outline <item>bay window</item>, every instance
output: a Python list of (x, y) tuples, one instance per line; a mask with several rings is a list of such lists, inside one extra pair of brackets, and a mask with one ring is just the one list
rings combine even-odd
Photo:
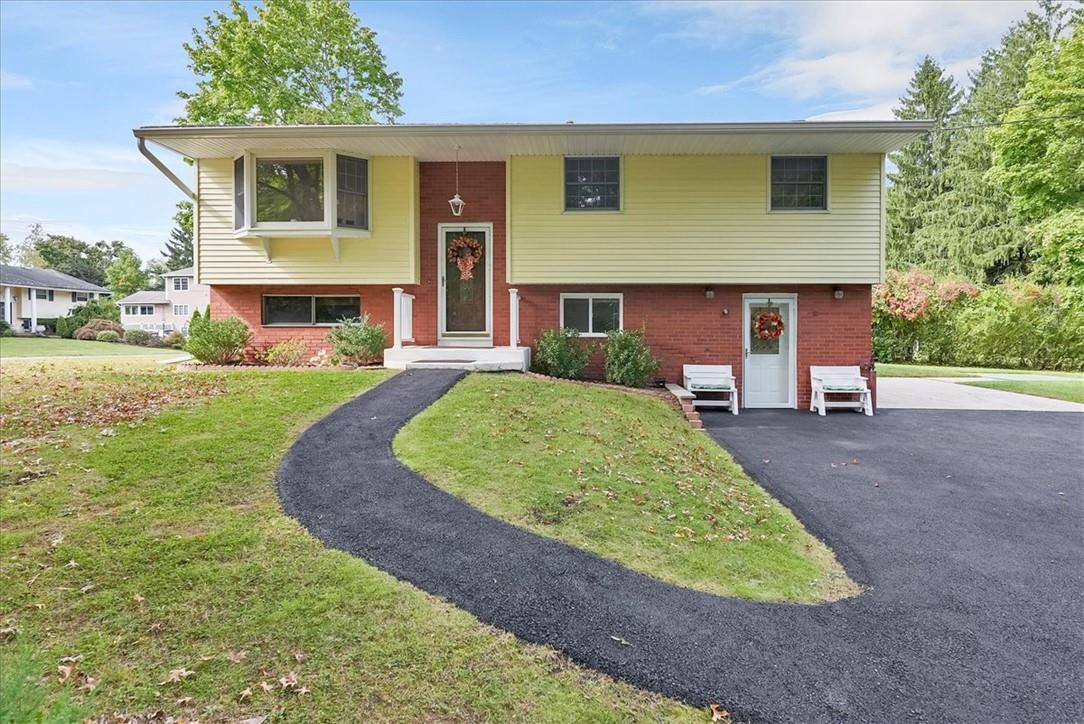
[(234, 161), (234, 226), (237, 236), (289, 236), (322, 235), (367, 236), (370, 228), (371, 177), (368, 159), (330, 152), (279, 153), (247, 153)]

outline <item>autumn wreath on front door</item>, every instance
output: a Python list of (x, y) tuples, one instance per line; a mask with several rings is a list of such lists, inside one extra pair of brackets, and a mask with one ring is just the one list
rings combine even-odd
[(464, 234), (452, 239), (447, 248), (447, 260), (455, 263), (460, 273), (460, 279), (465, 281), (473, 279), (473, 270), (476, 264), (481, 260), (483, 253), (483, 247), (480, 241), (468, 234)]
[(777, 310), (765, 310), (756, 315), (754, 322), (754, 331), (758, 339), (765, 340), (774, 340), (779, 338), (782, 334), (784, 330), (784, 326), (783, 319)]

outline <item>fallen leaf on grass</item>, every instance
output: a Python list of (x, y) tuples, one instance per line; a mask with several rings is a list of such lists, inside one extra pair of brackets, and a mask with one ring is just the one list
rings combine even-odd
[(80, 592), (85, 594), (96, 588), (95, 584), (88, 584), (80, 588)]
[(159, 683), (159, 685), (164, 685), (170, 683), (176, 683), (195, 674), (195, 672), (182, 667), (182, 668), (171, 670), (165, 680)]
[(291, 671), (287, 675), (280, 677), (279, 682), (282, 689), (295, 689), (297, 686), (297, 676), (296, 672)]
[(296, 692), (299, 696), (302, 695), (309, 693), (310, 691), (307, 686), (303, 686), (299, 688), (298, 688)]
[(133, 601), (137, 606), (141, 607), (145, 601), (145, 598), (141, 594), (137, 593), (133, 595)]
[(193, 701), (193, 697), (181, 697), (176, 700), (175, 704), (180, 707), (186, 707), (190, 705)]
[(78, 662), (82, 659), (82, 655), (76, 655), (74, 656), (65, 656), (60, 658), (59, 661), (60, 664), (73, 664)]
[(227, 659), (233, 663), (241, 663), (247, 656), (247, 650), (239, 650), (237, 651), (231, 651), (227, 653)]
[(709, 710), (711, 714), (711, 718), (712, 722), (717, 722), (721, 721), (726, 722), (730, 722), (730, 715), (728, 710), (724, 709), (717, 704), (713, 703), (709, 705)]
[(266, 681), (261, 681), (256, 684), (260, 688), (266, 693), (270, 693), (274, 691), (274, 687)]
[(305, 659), (305, 655), (301, 652), (294, 652), (293, 657), (297, 663), (302, 663)]
[(74, 665), (61, 665), (57, 667), (58, 675), (58, 681), (62, 684), (67, 682), (71, 676), (74, 670)]
[(71, 560), (70, 560), (65, 564), (64, 568), (66, 569), (70, 569), (74, 568), (79, 567), (79, 564), (73, 559)]
[(93, 691), (97, 686), (97, 681), (94, 677), (87, 675), (82, 675), (82, 682), (77, 690), (82, 691)]
[(248, 701), (252, 696), (253, 693), (251, 688), (246, 688), (240, 692), (239, 697), (239, 701), (242, 702)]
[(17, 630), (14, 626), (6, 626), (0, 629), (0, 639), (9, 640), (15, 637)]

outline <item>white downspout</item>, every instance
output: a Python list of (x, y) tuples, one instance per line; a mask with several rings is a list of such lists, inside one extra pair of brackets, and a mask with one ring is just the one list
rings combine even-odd
[(403, 329), (402, 314), (402, 303), (403, 289), (396, 287), (393, 290), (393, 349), (400, 349), (402, 346), (402, 333)]
[(196, 194), (159, 159), (146, 147), (146, 140), (140, 136), (137, 143), (138, 149), (142, 155), (146, 158), (164, 175), (192, 201), (197, 201)]
[(510, 345), (512, 349), (517, 349), (519, 342), (519, 300), (517, 288), (509, 288), (510, 301), (509, 310), (510, 334)]

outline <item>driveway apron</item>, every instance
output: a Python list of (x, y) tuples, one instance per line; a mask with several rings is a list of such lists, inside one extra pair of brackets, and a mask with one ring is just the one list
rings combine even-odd
[(825, 418), (791, 412), (706, 416), (710, 431), (813, 531), (832, 545), (851, 575), (870, 589), (856, 599), (820, 605), (758, 603), (686, 590), (634, 572), (612, 561), (506, 524), (437, 489), (394, 459), (390, 442), (400, 427), (450, 389), (463, 373), (446, 370), (403, 371), (316, 423), (297, 440), (279, 468), (279, 490), (286, 510), (329, 546), (345, 550), (528, 641), (552, 646), (576, 661), (634, 684), (699, 705), (718, 702), (744, 721), (1070, 721), (1084, 711), (1081, 511), (1084, 507), (1079, 475), (1082, 416), (1018, 413), (988, 422), (983, 413), (895, 412), (871, 418), (837, 413)]

